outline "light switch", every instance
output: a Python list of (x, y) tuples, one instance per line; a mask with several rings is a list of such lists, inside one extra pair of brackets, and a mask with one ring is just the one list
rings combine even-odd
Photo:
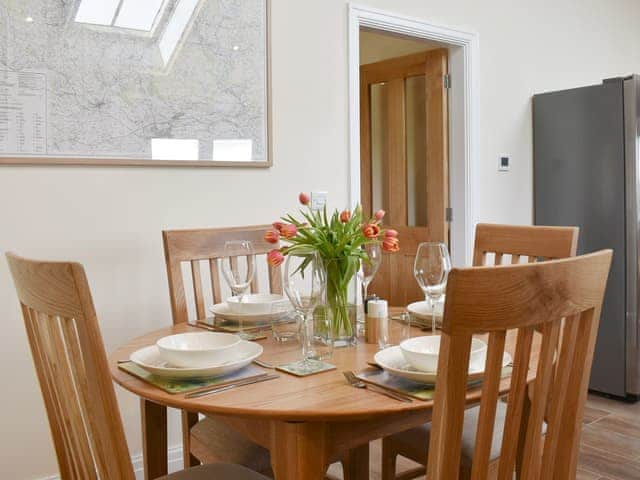
[(505, 155), (501, 155), (499, 159), (499, 164), (498, 171), (509, 171), (510, 165), (510, 160), (509, 156)]
[(319, 210), (323, 209), (326, 204), (327, 200), (327, 191), (311, 191), (311, 206), (312, 210)]

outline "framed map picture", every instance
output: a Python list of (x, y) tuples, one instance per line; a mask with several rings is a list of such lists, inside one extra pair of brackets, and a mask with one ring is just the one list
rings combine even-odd
[(269, 0), (0, 0), (0, 164), (55, 164), (229, 166), (261, 167), (270, 165), (269, 44)]

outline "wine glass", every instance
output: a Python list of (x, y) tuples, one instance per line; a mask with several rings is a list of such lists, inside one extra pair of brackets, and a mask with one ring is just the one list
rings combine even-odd
[(366, 253), (368, 258), (361, 261), (361, 268), (358, 273), (358, 276), (362, 283), (363, 287), (363, 305), (367, 298), (368, 287), (376, 274), (382, 262), (382, 253), (380, 244), (377, 242), (363, 244), (362, 248)]
[[(290, 367), (305, 373), (313, 370), (313, 361), (321, 359), (325, 356), (330, 345), (323, 344), (316, 339), (314, 333), (314, 311), (322, 302), (326, 287), (326, 273), (321, 259), (316, 252), (301, 256), (291, 254), (287, 256), (284, 268), (284, 289), (286, 294), (297, 313), (302, 316), (301, 334), (302, 352), (303, 359)], [(324, 317), (328, 318), (325, 312)]]
[[(242, 302), (255, 274), (255, 256), (252, 244), (250, 241), (243, 240), (225, 241), (224, 250), (224, 257), (221, 259), (223, 275), (233, 294), (238, 297), (238, 303)], [(238, 334), (241, 338), (245, 338), (246, 336), (243, 330), (243, 322), (241, 317), (238, 322)]]
[(448, 274), (451, 269), (451, 262), (448, 250), (446, 245), (442, 243), (434, 243), (426, 242), (419, 245), (415, 259), (414, 266), (414, 275), (420, 287), (423, 291), (425, 295), (425, 299), (430, 302), (432, 314), (432, 328), (434, 334), (436, 330), (436, 302), (441, 298), (445, 291)]

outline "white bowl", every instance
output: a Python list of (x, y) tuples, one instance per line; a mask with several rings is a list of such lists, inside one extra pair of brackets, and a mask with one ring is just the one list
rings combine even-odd
[(160, 354), (159, 348), (155, 345), (148, 346), (134, 352), (130, 355), (130, 360), (142, 368), (155, 375), (168, 378), (177, 379), (197, 379), (228, 375), (247, 366), (255, 359), (261, 355), (264, 348), (255, 342), (241, 341), (237, 359), (225, 363), (204, 367), (186, 368), (167, 365), (165, 361)]
[[(441, 335), (433, 335), (431, 336), (426, 336), (410, 338), (400, 343), (400, 348), (407, 362), (416, 369), (423, 372), (436, 372), (437, 370)], [(473, 367), (484, 366), (486, 358), (487, 344), (481, 340), (473, 338), (471, 348), (469, 365)]]
[[(437, 380), (437, 372), (423, 372), (418, 370), (409, 364), (405, 358), (399, 346), (394, 346), (378, 351), (374, 357), (374, 362), (391, 375), (415, 381), (423, 384), (434, 385)], [(476, 365), (470, 365), (468, 373), (468, 383), (473, 383), (482, 380), (485, 368), (484, 362)], [(512, 363), (512, 357), (506, 350), (503, 355), (502, 367), (504, 368)], [(511, 372), (504, 372), (506, 374)]]
[(238, 356), (241, 339), (235, 334), (214, 332), (193, 332), (173, 335), (161, 338), (156, 343), (161, 356), (168, 364), (178, 367), (191, 368), (206, 367), (216, 365), (235, 360)]
[(272, 313), (274, 304), (280, 304), (288, 301), (281, 295), (275, 294), (250, 294), (242, 297), (242, 302), (240, 302), (240, 297), (234, 296), (227, 299), (227, 304), (231, 312), (237, 314), (263, 315)]

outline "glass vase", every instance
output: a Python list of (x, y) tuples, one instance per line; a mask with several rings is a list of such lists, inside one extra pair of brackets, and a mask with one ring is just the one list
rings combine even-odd
[(330, 260), (325, 262), (325, 267), (327, 271), (327, 277), (325, 313), (328, 317), (328, 323), (330, 330), (330, 338), (335, 348), (354, 346), (357, 342), (357, 308), (355, 300), (350, 298), (350, 293), (355, 292), (353, 284), (355, 280), (354, 273), (349, 273), (349, 269), (346, 264), (338, 260)]

